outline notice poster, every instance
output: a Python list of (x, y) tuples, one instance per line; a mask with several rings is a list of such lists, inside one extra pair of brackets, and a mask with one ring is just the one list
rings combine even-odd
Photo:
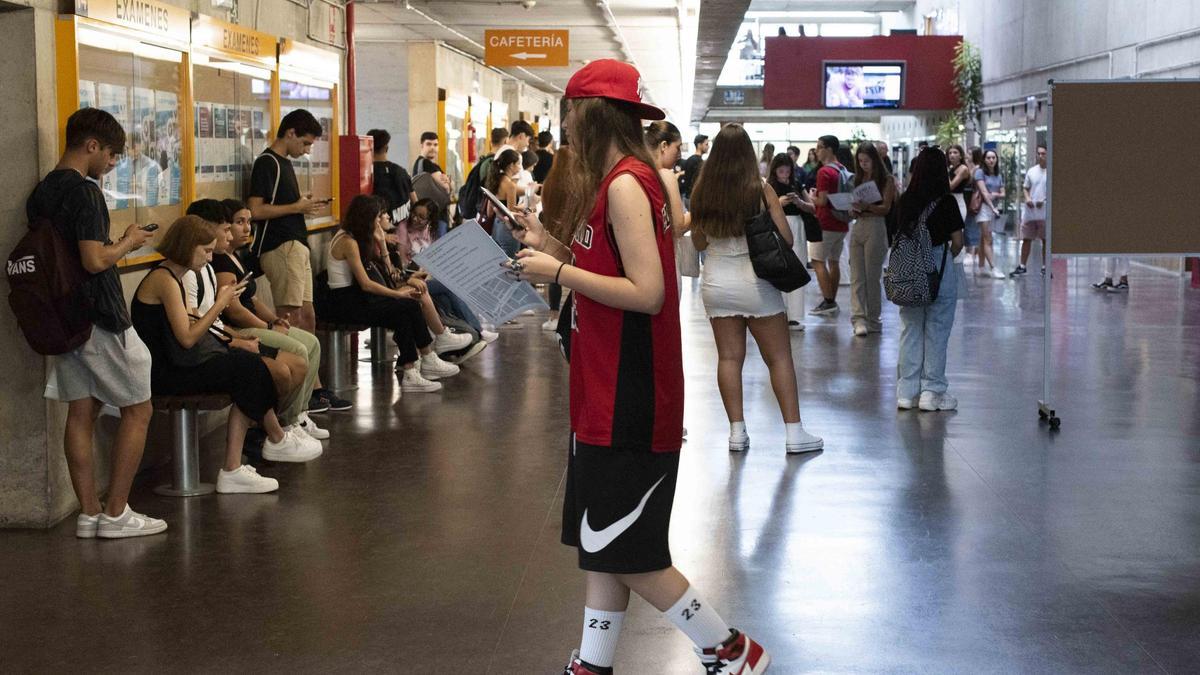
[[(127, 164), (130, 206), (158, 206), (158, 178), (161, 173), (156, 166), (151, 169), (151, 164), (157, 162), (152, 158), (155, 154), (156, 137), (155, 132), (155, 110), (154, 91), (148, 88), (134, 87), (133, 92), (131, 113), (132, 127), (128, 135), (125, 156), (122, 162)], [(152, 177), (154, 181), (153, 187), (149, 183)]]
[(265, 111), (256, 108), (253, 112), (253, 122), (252, 122), (255, 140), (265, 140), (267, 137), (267, 131), (265, 127), (266, 122)]
[(229, 180), (227, 155), (225, 149), (228, 130), (228, 110), (225, 105), (217, 103), (213, 106), (214, 128), (214, 135), (212, 143), (212, 159), (214, 166), (214, 181), (223, 182)]
[(178, 96), (173, 92), (155, 91), (155, 141), (154, 156), (160, 169), (159, 186), (160, 184), (159, 204), (173, 205), (181, 203), (181, 186), (182, 174), (181, 170), (182, 148), (181, 128), (179, 122)]
[(244, 195), (249, 193), (249, 180), (255, 155), (254, 149), (258, 144), (254, 139), (254, 131), (253, 124), (254, 114), (252, 110), (247, 108), (238, 111), (237, 136), (234, 156), (239, 188), (239, 194)]
[[(129, 114), (129, 92), (127, 87), (108, 83), (98, 83), (97, 88), (97, 106), (113, 115), (128, 134), (131, 129)], [(121, 161), (114, 170), (107, 173), (100, 181), (109, 210), (117, 210), (127, 208), (131, 169), (126, 161)]]
[(78, 85), (79, 109), (96, 107), (96, 86), (93, 81), (85, 80), (79, 80)]
[(196, 144), (196, 174), (198, 182), (212, 182), (213, 178), (212, 156), (210, 145), (213, 134), (213, 113), (212, 104), (205, 102), (198, 102), (196, 106), (196, 122), (195, 126)]
[(321, 175), (330, 173), (330, 161), (331, 152), (330, 135), (332, 127), (332, 110), (327, 108), (314, 108), (309, 109), (322, 125), (323, 134), (314, 143), (310, 151), (309, 156), (311, 170), (314, 175)]

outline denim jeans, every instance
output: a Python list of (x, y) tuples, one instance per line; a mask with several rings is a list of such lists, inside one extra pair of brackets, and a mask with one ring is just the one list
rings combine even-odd
[[(925, 307), (901, 307), (899, 311), (901, 326), (897, 374), (897, 399), (915, 399), (923, 392), (945, 393), (948, 387), (945, 371), (947, 356), (947, 347), (956, 311), (958, 283), (953, 259), (948, 254), (937, 300), (932, 305)], [(934, 258), (940, 262), (942, 254), (942, 246), (933, 247)]]
[(430, 278), (427, 284), (431, 298), (433, 299), (440, 312), (462, 319), (467, 324), (477, 333), (482, 330), (481, 325), (477, 317), (465, 302), (455, 295), (440, 281)]
[(520, 242), (515, 239), (507, 226), (503, 222), (499, 216), (493, 226), (493, 238), (509, 258), (514, 258), (516, 254), (521, 248)]

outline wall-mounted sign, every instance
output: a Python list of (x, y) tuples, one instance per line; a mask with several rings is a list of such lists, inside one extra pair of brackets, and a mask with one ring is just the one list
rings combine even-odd
[(569, 30), (485, 30), (485, 65), (500, 67), (565, 67), (569, 65)]
[(741, 106), (745, 104), (745, 94), (744, 90), (738, 89), (725, 89), (723, 92), (723, 101), (726, 106)]
[(239, 57), (271, 66), (275, 63), (277, 39), (271, 35), (230, 23), (211, 18), (206, 15), (200, 15), (193, 21), (192, 44), (215, 52)]
[(142, 31), (176, 42), (186, 44), (190, 38), (191, 15), (189, 10), (154, 0), (74, 0), (74, 11), (76, 15)]

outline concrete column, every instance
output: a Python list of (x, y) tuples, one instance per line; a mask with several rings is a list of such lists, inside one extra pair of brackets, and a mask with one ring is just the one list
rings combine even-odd
[[(7, 317), (0, 324), (0, 420), (3, 441), (0, 445), (0, 527), (49, 527), (76, 507), (62, 449), (62, 432), (65, 422), (65, 406), (42, 399), (47, 361), (28, 347), (7, 305), (0, 309)], [(7, 46), (5, 59), (0, 59), (0, 81), (4, 82), (4, 96), (0, 97), (0, 147), (6, 148), (5, 159), (0, 165), (0, 184), (7, 187), (0, 192), (0, 251), (6, 256), (28, 228), (23, 204), (44, 170), (55, 163), (57, 137), (54, 106), (54, 61), (53, 12), (24, 8), (0, 13), (0, 43)], [(6, 277), (0, 277), (0, 296), (8, 295)]]

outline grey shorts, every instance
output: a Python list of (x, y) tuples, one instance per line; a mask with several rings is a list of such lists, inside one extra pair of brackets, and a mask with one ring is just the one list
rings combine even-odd
[(66, 402), (92, 398), (114, 407), (121, 408), (144, 402), (151, 398), (151, 356), (148, 349), (132, 327), (118, 334), (94, 326), (88, 342), (69, 353), (53, 357), (44, 396), (49, 399)]
[(822, 241), (808, 243), (808, 252), (810, 260), (821, 261), (829, 261), (838, 262), (844, 249), (844, 243), (848, 233), (846, 232), (822, 231)]

